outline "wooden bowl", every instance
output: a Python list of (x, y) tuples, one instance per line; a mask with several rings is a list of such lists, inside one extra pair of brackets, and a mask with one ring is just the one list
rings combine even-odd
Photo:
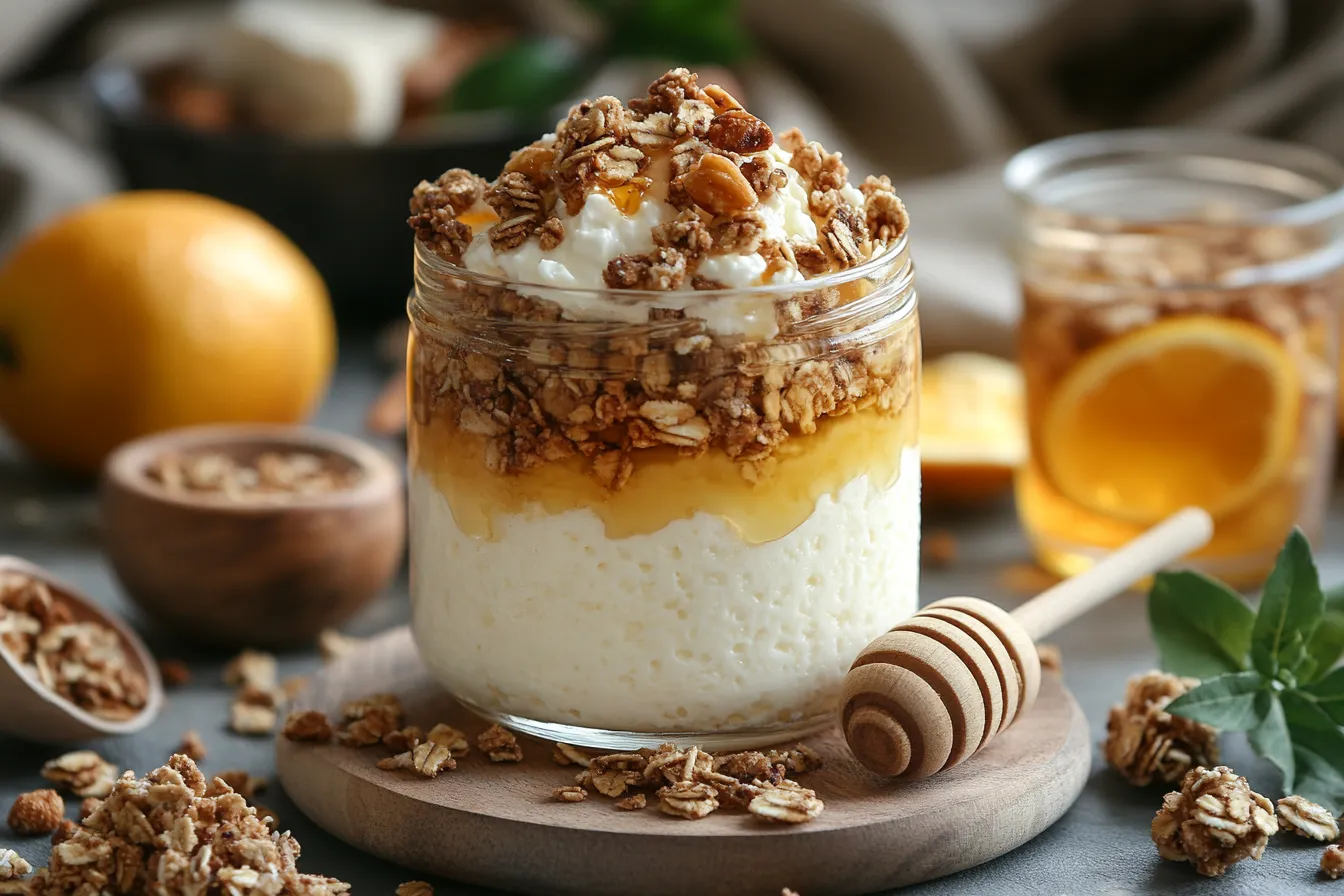
[[(194, 639), (223, 646), (285, 647), (313, 640), (320, 630), (346, 620), (388, 584), (398, 568), (405, 540), (405, 500), (400, 469), (387, 455), (353, 438), (320, 430), (278, 425), (221, 425), (172, 430), (127, 443), (105, 462), (100, 493), (104, 545), (115, 572), (128, 593), (155, 619)], [(312, 453), (361, 474), (351, 487), (321, 494), (288, 496), (278, 501), (239, 500), (219, 493), (171, 491), (148, 473), (152, 463), (165, 454), (210, 452), (247, 462), (268, 451)]]
[(163, 687), (156, 663), (139, 637), (123, 622), (97, 605), (74, 587), (41, 568), (17, 557), (0, 556), (0, 572), (13, 571), (44, 582), (68, 608), (76, 622), (98, 622), (117, 632), (129, 665), (144, 677), (148, 686), (146, 703), (134, 717), (122, 720), (107, 719), (86, 711), (43, 685), (25, 670), (7, 650), (0, 649), (0, 694), (4, 695), (4, 711), (0, 713), (0, 732), (28, 740), (45, 743), (68, 743), (137, 732), (153, 722), (163, 703)]

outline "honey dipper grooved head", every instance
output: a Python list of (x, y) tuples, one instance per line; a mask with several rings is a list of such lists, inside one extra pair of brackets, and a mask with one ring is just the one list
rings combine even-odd
[(1017, 621), (996, 606), (974, 598), (954, 598), (934, 603), (867, 646), (856, 659), (845, 679), (841, 724), (854, 756), (871, 770), (884, 776), (919, 779), (956, 765), (980, 749), (1035, 701), (1040, 683), (1039, 657), (1029, 636)]

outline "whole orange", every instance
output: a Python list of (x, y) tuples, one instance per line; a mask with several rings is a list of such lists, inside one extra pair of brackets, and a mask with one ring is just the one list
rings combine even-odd
[(38, 459), (76, 472), (92, 473), (115, 446), (150, 432), (207, 422), (294, 422), (306, 418), (322, 395), (334, 363), (335, 339), (329, 296), (320, 275), (296, 246), (272, 226), (250, 212), (210, 197), (180, 192), (130, 192), (95, 201), (68, 214), (26, 240), (0, 270), (0, 423)]

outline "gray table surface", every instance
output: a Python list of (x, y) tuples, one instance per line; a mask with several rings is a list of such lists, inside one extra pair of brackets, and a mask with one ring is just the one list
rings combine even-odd
[[(922, 896), (953, 894), (1106, 894), (1159, 893), (1233, 896), (1309, 892), (1323, 883), (1316, 873), (1321, 847), (1297, 837), (1276, 837), (1262, 862), (1244, 862), (1219, 881), (1201, 879), (1188, 865), (1159, 861), (1147, 832), (1164, 788), (1134, 789), (1108, 770), (1094, 749), (1092, 773), (1084, 793), (1068, 813), (1041, 836), (994, 862), (902, 892)], [(17, 450), (0, 436), (0, 553), (14, 553), (51, 569), (134, 621), (157, 655), (185, 658), (195, 674), (190, 687), (172, 694), (167, 708), (150, 728), (134, 736), (89, 744), (118, 766), (143, 772), (164, 762), (188, 727), (200, 731), (209, 749), (206, 772), (240, 767), (265, 778), (274, 775), (271, 741), (234, 735), (225, 728), (229, 692), (219, 677), (225, 654), (203, 652), (150, 627), (124, 599), (99, 551), (95, 512), (88, 486), (54, 479), (22, 461)], [(1065, 679), (1085, 711), (1096, 741), (1102, 739), (1107, 706), (1119, 699), (1126, 677), (1155, 665), (1141, 597), (1127, 594), (1072, 625), (1053, 640), (1062, 648)], [(1027, 563), (1029, 555), (1008, 503), (970, 513), (927, 520), (926, 526), (950, 530), (959, 539), (959, 558), (950, 568), (924, 571), (922, 585), (924, 601), (965, 593), (1012, 604), (1022, 599), (1006, 572)], [(398, 883), (420, 876), (345, 846), (302, 816), (274, 782), (257, 800), (275, 811), (304, 847), (300, 868), (349, 880), (358, 894), (391, 894)], [(361, 432), (363, 412), (379, 388), (382, 376), (367, 345), (347, 346), (329, 399), (315, 422), (344, 432)], [(0, 738), (0, 811), (6, 811), (18, 793), (44, 785), (37, 769), (55, 753), (51, 748)], [(351, 634), (368, 635), (408, 621), (405, 576), (345, 628)], [(1278, 797), (1277, 773), (1251, 756), (1240, 734), (1224, 737), (1225, 760), (1250, 779), (1257, 790)], [(1344, 580), (1344, 554), (1338, 538), (1344, 524), (1344, 496), (1337, 492), (1321, 575), (1328, 584)], [(46, 863), (48, 838), (18, 838), (0, 827), (0, 846), (15, 848), (36, 866)], [(282, 656), (281, 675), (308, 673), (320, 665), (314, 650)], [(439, 894), (486, 894), (498, 891), (434, 880)], [(78, 800), (71, 800), (66, 813), (75, 818)]]

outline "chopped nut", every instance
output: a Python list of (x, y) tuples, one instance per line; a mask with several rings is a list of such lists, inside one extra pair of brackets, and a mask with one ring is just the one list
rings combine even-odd
[(158, 667), (161, 679), (166, 688), (173, 689), (183, 687), (191, 681), (192, 676), (189, 667), (182, 661), (178, 659), (163, 659), (158, 661)]
[(736, 164), (726, 157), (708, 152), (682, 177), (682, 184), (686, 192), (697, 205), (716, 216), (726, 216), (752, 208), (757, 202), (757, 196), (751, 185)]
[(705, 817), (718, 808), (717, 794), (714, 788), (707, 784), (693, 783), (689, 781), (678, 781), (658, 790), (659, 810), (667, 814), (693, 820)]
[(1335, 840), (1340, 837), (1340, 829), (1337, 820), (1329, 810), (1318, 804), (1296, 795), (1290, 795), (1277, 801), (1277, 812), (1281, 827), (1300, 836), (1324, 842)]
[(318, 636), (318, 646), (323, 662), (331, 662), (345, 656), (364, 643), (365, 639), (348, 636), (334, 629), (328, 628), (321, 631)]
[(586, 800), (587, 792), (583, 787), (575, 785), (568, 785), (555, 788), (552, 792), (552, 798), (561, 802), (580, 802)]
[(6, 848), (0, 848), (0, 881), (9, 881), (18, 879), (28, 874), (33, 870), (31, 864), (21, 857), (14, 850)]
[(1248, 857), (1257, 860), (1261, 857), (1270, 836), (1278, 831), (1273, 805), (1264, 797), (1250, 790), (1245, 778), (1237, 776), (1231, 769), (1222, 766), (1211, 769), (1200, 767), (1191, 770), (1184, 777), (1180, 791), (1168, 793), (1152, 824), (1152, 837), (1162, 858), (1192, 862), (1199, 873), (1206, 876), (1220, 876), (1233, 864)]
[(553, 745), (552, 759), (558, 764), (564, 766), (573, 764), (586, 768), (590, 766), (590, 758), (582, 751), (568, 744), (558, 742)]
[(288, 739), (292, 741), (329, 742), (333, 735), (333, 729), (326, 715), (316, 710), (290, 712), (282, 733)]
[(1113, 707), (1108, 718), (1104, 753), (1106, 760), (1132, 784), (1146, 787), (1154, 778), (1173, 784), (1195, 766), (1208, 766), (1218, 760), (1217, 732), (1213, 727), (1165, 712), (1166, 705), (1199, 682), (1194, 679), (1184, 679), (1155, 671), (1131, 679), (1127, 685), (1125, 705)]
[[(1333, 880), (1337, 880), (1344, 876), (1344, 846), (1336, 844), (1328, 846), (1325, 850), (1320, 861), (1321, 872)], [(3, 870), (3, 859), (0, 857), (0, 870)]]
[(513, 733), (496, 724), (485, 730), (477, 739), (477, 745), (480, 750), (485, 753), (492, 762), (519, 762), (523, 759), (522, 749)]
[(434, 890), (432, 886), (426, 882), (417, 880), (403, 883), (399, 885), (395, 892), (395, 896), (434, 896)]
[(644, 809), (648, 803), (645, 794), (641, 793), (637, 793), (619, 800), (615, 804), (616, 808), (623, 811), (632, 811)]
[(20, 836), (49, 833), (57, 828), (63, 818), (64, 810), (64, 802), (55, 790), (44, 789), (19, 794), (8, 813), (8, 825), (14, 833)]
[(792, 823), (804, 823), (817, 817), (824, 810), (824, 805), (813, 791), (800, 787), (792, 781), (786, 780), (777, 785), (765, 784), (748, 805), (748, 809), (752, 814), (768, 820)]
[(81, 750), (68, 753), (47, 762), (42, 769), (43, 777), (55, 783), (66, 786), (75, 796), (104, 798), (109, 794), (119, 773), (116, 767), (91, 750)]
[(187, 755), (194, 761), (199, 762), (205, 759), (208, 750), (196, 729), (190, 729), (183, 733), (181, 744), (172, 752)]
[(764, 121), (740, 108), (725, 111), (717, 115), (709, 124), (705, 137), (710, 144), (723, 151), (742, 154), (750, 154), (768, 150), (774, 141), (772, 130)]

